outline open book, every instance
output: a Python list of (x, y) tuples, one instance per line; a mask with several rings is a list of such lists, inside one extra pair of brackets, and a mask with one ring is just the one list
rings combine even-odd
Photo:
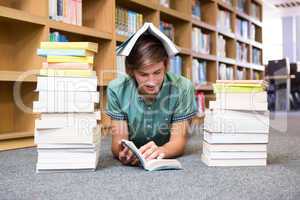
[(156, 37), (161, 41), (165, 48), (169, 57), (171, 57), (179, 53), (179, 51), (176, 47), (174, 43), (156, 27), (151, 23), (147, 22), (140, 28), (140, 29), (133, 34), (124, 42), (116, 49), (117, 55), (122, 56), (128, 56), (130, 53), (133, 47), (140, 36), (145, 33), (146, 34), (150, 34)]
[(181, 163), (177, 160), (175, 159), (160, 159), (146, 160), (140, 153), (138, 149), (133, 142), (126, 140), (122, 139), (122, 144), (130, 149), (139, 160), (142, 166), (145, 170), (152, 171), (160, 170), (175, 169), (182, 169)]

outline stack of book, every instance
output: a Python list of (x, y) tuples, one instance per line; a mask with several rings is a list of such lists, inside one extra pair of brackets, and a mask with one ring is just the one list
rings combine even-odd
[(261, 7), (257, 4), (255, 2), (251, 2), (250, 7), (250, 15), (257, 20), (260, 20), (261, 18)]
[(208, 54), (210, 54), (210, 35), (203, 32), (200, 28), (194, 27), (193, 26), (192, 33), (192, 50), (197, 53)]
[(237, 68), (236, 77), (237, 80), (244, 80), (245, 78), (245, 68)]
[(269, 128), (269, 114), (267, 100), (267, 94), (265, 91), (265, 86), (263, 81), (249, 80), (238, 80), (234, 81), (218, 81), (213, 86), (216, 97), (216, 101), (209, 101), (209, 110), (205, 113), (204, 126), (204, 135), (202, 161), (209, 166), (265, 166), (267, 163), (267, 148)]
[(201, 20), (201, 5), (200, 0), (192, 0), (192, 17), (198, 20)]
[(160, 5), (164, 6), (165, 7), (170, 8), (170, 0), (160, 0)]
[(222, 31), (228, 32), (232, 32), (231, 23), (231, 13), (228, 11), (224, 11), (226, 10), (219, 9), (218, 11), (217, 28)]
[(246, 1), (248, 0), (237, 0), (237, 4), (236, 5), (237, 9), (241, 11), (242, 12), (246, 13), (246, 9), (247, 3)]
[(248, 62), (248, 49), (246, 44), (244, 43), (237, 42), (236, 44), (237, 46), (236, 50), (237, 52), (237, 60), (243, 62)]
[(205, 96), (204, 92), (198, 91), (196, 93), (196, 97), (197, 107), (198, 115), (204, 115), (205, 111)]
[(139, 13), (129, 10), (126, 9), (121, 7), (117, 7), (116, 10), (115, 19), (116, 33), (120, 35), (126, 36), (130, 36), (138, 30), (143, 24), (143, 15)]
[(49, 0), (49, 18), (57, 21), (61, 21), (65, 23), (68, 23), (76, 25), (82, 25), (82, 0)]
[(263, 64), (261, 63), (261, 59), (262, 55), (261, 54), (261, 50), (257, 48), (253, 48), (252, 53), (252, 62), (255, 64), (259, 65)]
[(217, 46), (217, 55), (221, 57), (225, 57), (224, 58), (226, 57), (226, 41), (223, 35), (218, 35)]
[(174, 42), (175, 34), (175, 29), (173, 25), (173, 24), (167, 22), (161, 21), (160, 22), (160, 31), (164, 33), (170, 40)]
[(250, 38), (249, 24), (247, 20), (244, 20), (240, 18), (237, 18), (236, 25), (236, 31), (239, 36), (246, 39)]
[(35, 142), (37, 146), (38, 155), (36, 172), (74, 170), (95, 170), (97, 166), (99, 157), (100, 150), (101, 130), (97, 122), (100, 118), (100, 112), (95, 109), (95, 104), (99, 102), (99, 93), (97, 90), (97, 79), (95, 71), (93, 69), (94, 56), (99, 46), (95, 43), (85, 42), (42, 42), (36, 53), (40, 56), (46, 57), (47, 62), (43, 63), (43, 68), (41, 69), (37, 78), (37, 86), (36, 90), (39, 94), (38, 101), (33, 101), (33, 111), (37, 113), (41, 113), (40, 118), (35, 120)]
[(219, 63), (218, 66), (218, 79), (221, 80), (232, 80), (233, 78), (233, 67), (231, 65), (227, 65), (224, 63)]
[(192, 82), (196, 84), (206, 84), (207, 82), (206, 76), (207, 62), (203, 60), (193, 59), (192, 64)]
[(182, 75), (182, 64), (183, 66), (182, 57), (179, 55), (177, 55), (173, 57), (170, 60), (170, 66), (169, 71), (177, 75)]

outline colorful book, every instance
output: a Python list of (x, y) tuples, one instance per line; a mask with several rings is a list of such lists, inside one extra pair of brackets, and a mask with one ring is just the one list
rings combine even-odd
[(51, 63), (43, 62), (42, 65), (43, 68), (52, 69), (81, 69), (92, 70), (93, 68), (92, 64), (84, 63)]
[(46, 57), (47, 56), (82, 56), (80, 57), (89, 56), (94, 56), (95, 54), (96, 53), (83, 49), (38, 49), (37, 51), (37, 55)]
[(45, 49), (84, 49), (89, 50), (95, 52), (99, 51), (98, 50), (98, 45), (97, 43), (87, 42), (41, 42), (40, 48)]
[(59, 62), (64, 63), (68, 63), (72, 62), (77, 63), (84, 63), (93, 64), (94, 60), (94, 57), (92, 56), (81, 57), (71, 56), (47, 56), (47, 62), (51, 63), (55, 63)]
[(87, 70), (79, 70), (73, 69), (75, 70), (69, 69), (69, 70), (51, 69), (41, 69), (39, 75), (42, 76), (60, 76), (65, 77), (63, 76), (74, 77), (89, 77), (96, 76), (96, 72), (95, 71)]

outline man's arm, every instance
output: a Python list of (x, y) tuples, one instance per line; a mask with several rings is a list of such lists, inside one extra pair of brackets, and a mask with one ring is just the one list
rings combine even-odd
[(121, 140), (124, 139), (128, 140), (128, 126), (127, 121), (123, 120), (112, 120), (112, 144), (111, 149), (114, 156), (115, 157), (120, 160), (123, 164), (127, 165), (128, 164), (132, 165), (136, 165), (138, 164), (138, 160), (134, 155), (127, 147), (123, 147), (121, 143)]
[(128, 139), (128, 130), (127, 121), (123, 120), (112, 120), (112, 124), (111, 122), (112, 128), (112, 144), (111, 149), (113, 154), (117, 159), (119, 156), (119, 152), (123, 149), (121, 144), (120, 144), (122, 139)]
[(151, 159), (160, 158), (171, 158), (179, 156), (183, 154), (185, 149), (185, 146), (187, 142), (187, 134), (189, 122), (188, 120), (184, 120), (184, 121), (177, 122), (172, 124), (171, 127), (171, 133), (169, 142), (160, 147), (157, 146), (154, 142), (150, 142), (140, 148), (140, 151), (145, 158), (149, 160)]

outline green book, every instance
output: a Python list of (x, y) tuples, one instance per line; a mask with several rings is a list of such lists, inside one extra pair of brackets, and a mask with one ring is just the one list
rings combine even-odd
[(213, 87), (214, 93), (219, 93), (223, 92), (230, 93), (252, 93), (261, 92), (265, 91), (265, 89), (262, 85), (258, 84), (244, 84), (246, 85), (239, 84), (233, 85), (235, 84), (213, 84)]

